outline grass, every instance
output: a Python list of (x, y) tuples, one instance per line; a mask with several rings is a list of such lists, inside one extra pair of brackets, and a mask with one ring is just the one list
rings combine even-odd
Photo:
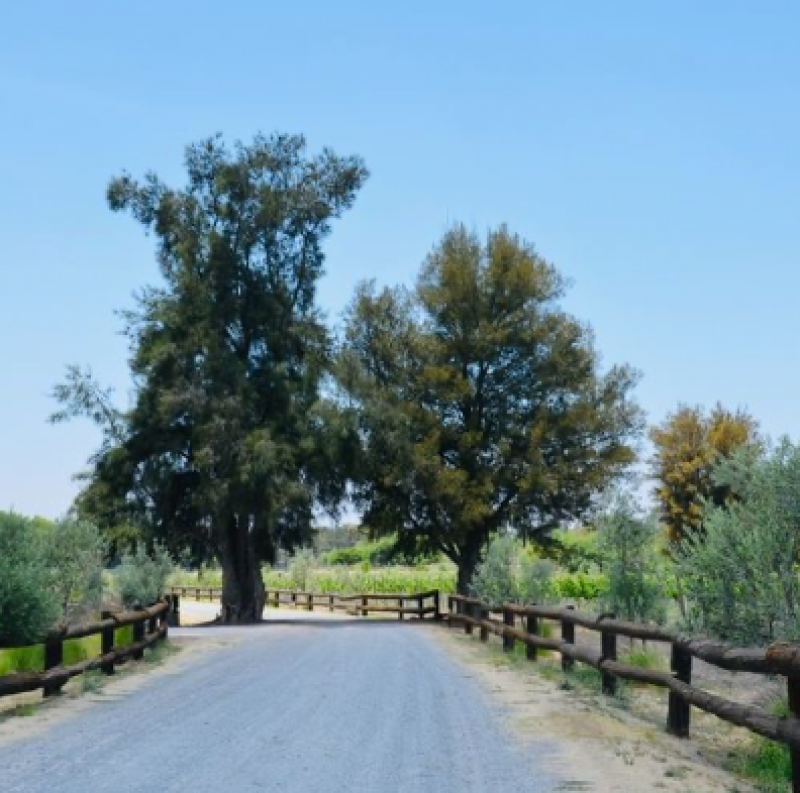
[[(753, 781), (760, 793), (788, 793), (791, 780), (791, 762), (789, 749), (786, 745), (757, 736), (753, 736), (746, 749), (738, 753), (734, 768), (736, 772)], [(775, 716), (784, 717), (790, 715), (787, 701), (777, 701), (768, 710)]]
[[(20, 672), (44, 672), (44, 646), (40, 644), (22, 648), (0, 649), (0, 677)], [(101, 637), (98, 635), (64, 641), (64, 665), (69, 666), (100, 655), (101, 649)], [(128, 625), (115, 630), (115, 644), (118, 648), (133, 644), (133, 626)]]

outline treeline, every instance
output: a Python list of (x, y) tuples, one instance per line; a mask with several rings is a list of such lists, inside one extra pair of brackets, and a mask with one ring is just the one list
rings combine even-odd
[[(110, 209), (127, 212), (155, 237), (162, 283), (139, 293), (135, 309), (126, 313), (134, 391), (132, 407), (121, 411), (88, 371), (74, 366), (55, 392), (61, 406), (55, 420), (87, 415), (102, 428), (103, 438), (75, 507), (78, 516), (96, 521), (110, 537), (129, 542), (129, 526), (149, 541), (157, 539), (192, 564), (213, 561), (222, 569), (224, 614), (238, 623), (260, 619), (265, 600), (261, 569), (278, 551), (308, 545), (316, 509), (335, 514), (347, 499), (357, 506), (375, 538), (393, 536), (397, 552), (407, 557), (443, 554), (458, 567), (458, 591), (468, 592), (491, 539), (505, 532), (541, 544), (557, 529), (593, 519), (601, 500), (630, 474), (646, 422), (632, 395), (639, 375), (625, 364), (602, 368), (590, 326), (562, 309), (566, 280), (532, 245), (502, 225), (482, 236), (456, 224), (435, 243), (410, 288), (360, 284), (337, 332), (325, 322), (314, 295), (324, 266), (323, 244), (335, 221), (351, 208), (368, 174), (362, 159), (329, 151), (309, 156), (302, 136), (277, 134), (228, 148), (219, 136), (186, 148), (187, 185), (170, 187), (151, 174), (140, 182), (126, 174), (112, 181), (107, 192)], [(677, 565), (683, 551), (746, 500), (744, 491), (717, 472), (718, 455), (743, 443), (725, 433), (744, 417), (683, 409), (654, 435), (663, 520), (674, 537), (664, 553)], [(701, 607), (688, 594), (696, 575), (687, 569), (675, 578), (685, 613)], [(686, 442), (698, 459), (682, 456)], [(707, 518), (713, 506), (723, 517)]]

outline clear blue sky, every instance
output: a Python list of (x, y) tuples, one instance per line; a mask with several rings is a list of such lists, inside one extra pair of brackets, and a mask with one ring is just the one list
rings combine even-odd
[(257, 130), (304, 132), (312, 146), (363, 155), (373, 175), (358, 202), (332, 233), (320, 301), (334, 321), (360, 278), (410, 282), (430, 246), (454, 220), (482, 229), (506, 221), (574, 280), (566, 307), (593, 325), (606, 362), (632, 362), (645, 375), (637, 394), (651, 421), (659, 421), (680, 402), (747, 407), (770, 434), (800, 436), (798, 345), (800, 327), (800, 9), (796, 2), (717, 0), (452, 2), (256, 2), (195, 0), (46, 3), (6, 3), (0, 28), (0, 400), (0, 507), (55, 517), (67, 509), (77, 488), (71, 478), (98, 443), (90, 425), (49, 426), (50, 391), (68, 362), (87, 364), (127, 402), (126, 348), (114, 310), (130, 306), (131, 291), (156, 278), (152, 244), (129, 217), (110, 213), (103, 198), (107, 180), (125, 168), (137, 176), (151, 168), (169, 181), (181, 181), (183, 144), (219, 131), (231, 139), (250, 138)]

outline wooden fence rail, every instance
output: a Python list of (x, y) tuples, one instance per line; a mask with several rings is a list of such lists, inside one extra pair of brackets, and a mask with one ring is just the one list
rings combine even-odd
[[(44, 639), (44, 672), (20, 672), (0, 677), (0, 697), (42, 689), (45, 697), (56, 694), (70, 679), (90, 670), (99, 669), (107, 675), (114, 674), (114, 666), (132, 658), (137, 659), (142, 657), (145, 649), (166, 638), (170, 616), (172, 596), (168, 596), (165, 600), (150, 607), (121, 613), (103, 612), (101, 620), (52, 632)], [(95, 635), (101, 636), (101, 652), (99, 656), (68, 666), (63, 665), (65, 641), (89, 637)], [(115, 647), (115, 629), (132, 625), (135, 633), (133, 643), (120, 647)], [(14, 647), (4, 646), (0, 649), (14, 649)]]
[[(441, 596), (439, 590), (433, 590), (415, 593), (367, 593), (349, 594), (312, 592), (284, 589), (267, 589), (266, 593), (266, 605), (275, 607), (288, 606), (313, 611), (318, 608), (332, 612), (339, 610), (358, 616), (368, 617), (370, 613), (383, 614), (396, 614), (401, 621), (407, 616), (415, 616), (421, 619), (430, 616), (437, 620), (441, 618)], [(191, 597), (195, 599), (222, 600), (222, 587), (213, 587), (174, 586), (167, 588), (171, 595), (179, 597)]]
[[(696, 707), (731, 723), (789, 746), (792, 759), (794, 793), (800, 793), (800, 650), (799, 644), (777, 643), (765, 648), (736, 648), (713, 640), (686, 638), (656, 626), (617, 620), (611, 615), (596, 615), (579, 612), (570, 607), (523, 606), (507, 603), (496, 609), (474, 598), (452, 595), (450, 601), (449, 624), (461, 624), (469, 635), (479, 627), (481, 641), (487, 641), (490, 633), (501, 637), (505, 651), (512, 651), (517, 640), (527, 646), (527, 659), (536, 661), (538, 648), (561, 654), (563, 668), (567, 670), (577, 661), (594, 667), (601, 673), (604, 693), (614, 695), (618, 678), (665, 688), (669, 691), (667, 730), (678, 737), (689, 737), (691, 706)], [(734, 702), (691, 685), (693, 657), (727, 670), (776, 675), (786, 677), (791, 715), (784, 717), (775, 716), (758, 707)], [(620, 636), (671, 644), (671, 673), (642, 669), (617, 660), (616, 640)], [(600, 650), (575, 645), (575, 626), (601, 633)], [(540, 635), (540, 620), (556, 621), (561, 627), (561, 638), (548, 638)]]

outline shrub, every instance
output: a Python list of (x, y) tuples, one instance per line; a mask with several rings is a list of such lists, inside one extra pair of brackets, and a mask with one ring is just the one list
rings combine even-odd
[(46, 563), (42, 537), (25, 518), (11, 513), (0, 513), (0, 645), (33, 643), (42, 638), (58, 619), (59, 609), (56, 595), (50, 587), (51, 577)]
[(569, 600), (586, 601), (594, 601), (607, 598), (609, 590), (609, 584), (607, 576), (598, 572), (579, 572), (574, 573), (562, 572), (556, 573), (553, 579), (553, 587), (556, 594), (561, 598)]
[(315, 555), (312, 549), (301, 549), (294, 554), (288, 567), (288, 576), (293, 588), (302, 591), (307, 591), (310, 576), (316, 565), (316, 560)]
[(476, 569), (472, 588), (475, 596), (489, 603), (497, 605), (503, 602), (541, 603), (551, 598), (553, 591), (552, 581), (553, 565), (549, 561), (531, 557), (514, 537), (507, 535), (499, 535), (488, 545), (483, 559)]
[(106, 544), (95, 525), (86, 521), (64, 520), (59, 522), (46, 532), (44, 545), (46, 562), (51, 574), (49, 587), (56, 593), (63, 617), (66, 622), (72, 615), (81, 615), (87, 610), (99, 609), (103, 589), (102, 566)]
[(715, 469), (714, 475), (719, 483), (729, 486), (738, 500), (723, 507), (705, 506), (701, 529), (689, 533), (677, 550), (677, 563), (687, 601), (687, 627), (730, 640), (745, 643), (764, 643), (779, 639), (800, 639), (800, 581), (797, 574), (797, 562), (800, 551), (800, 448), (785, 440), (768, 453), (751, 450), (739, 451)]
[(605, 515), (599, 520), (600, 546), (606, 560), (606, 571), (608, 579), (608, 588), (605, 598), (607, 608), (618, 616), (631, 620), (664, 620), (666, 610), (659, 578), (659, 561), (657, 557), (656, 540), (659, 530), (656, 519), (641, 516), (630, 498), (621, 495)]
[(117, 589), (123, 604), (128, 607), (152, 605), (163, 595), (167, 581), (173, 569), (173, 562), (168, 552), (162, 545), (155, 542), (152, 555), (148, 554), (144, 545), (138, 544), (134, 553), (123, 555), (121, 564), (116, 575)]

